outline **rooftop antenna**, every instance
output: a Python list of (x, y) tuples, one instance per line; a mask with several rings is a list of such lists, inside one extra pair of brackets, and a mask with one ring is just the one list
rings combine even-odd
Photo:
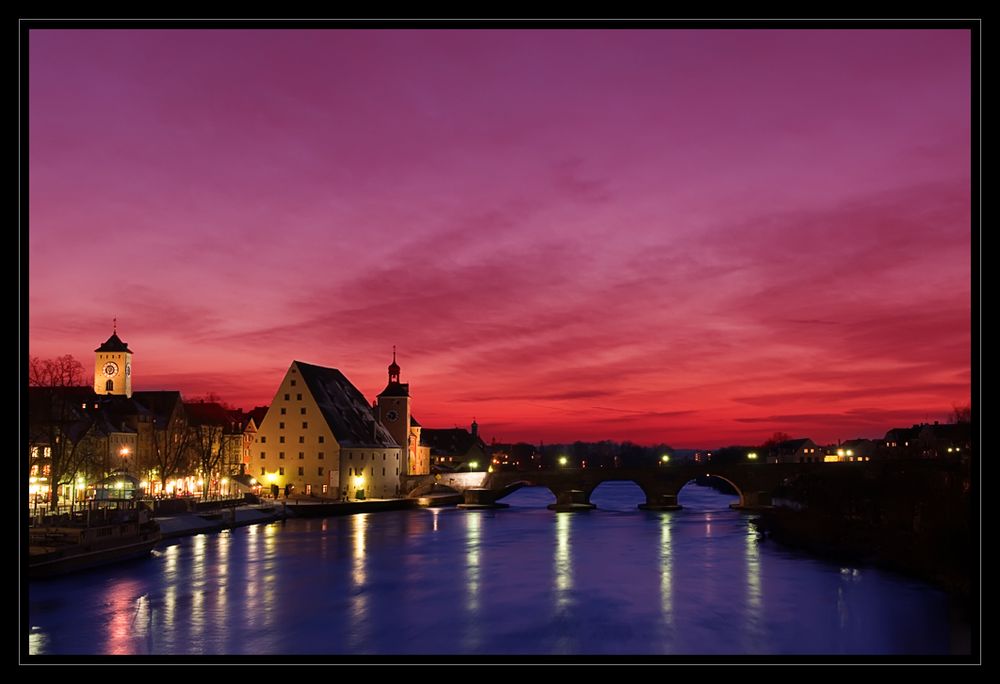
[(113, 334), (116, 334), (117, 323), (117, 319), (115, 316), (113, 319)]

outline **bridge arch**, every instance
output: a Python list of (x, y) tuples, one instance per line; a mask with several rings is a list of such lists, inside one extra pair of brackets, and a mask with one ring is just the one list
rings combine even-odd
[(741, 486), (731, 478), (721, 474), (715, 473), (705, 473), (696, 477), (689, 479), (681, 484), (675, 495), (679, 497), (682, 490), (693, 483), (697, 484), (698, 479), (703, 477), (710, 479), (715, 479), (727, 483), (735, 491), (735, 495), (739, 498), (736, 506), (744, 506), (746, 501), (745, 486)]

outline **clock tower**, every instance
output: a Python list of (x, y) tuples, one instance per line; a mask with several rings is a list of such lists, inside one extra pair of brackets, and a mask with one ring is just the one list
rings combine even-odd
[(132, 352), (125, 343), (117, 336), (115, 319), (113, 334), (95, 352), (94, 393), (101, 395), (123, 395), (130, 398), (132, 394), (131, 377), (132, 370), (131, 365)]
[(401, 473), (409, 473), (409, 443), (411, 416), (410, 411), (410, 399), (408, 389), (408, 383), (399, 383), (400, 368), (396, 361), (396, 354), (394, 345), (392, 362), (388, 368), (388, 383), (386, 387), (377, 397), (376, 409), (378, 422), (387, 429), (397, 444), (403, 447), (403, 454), (404, 462), (401, 469)]

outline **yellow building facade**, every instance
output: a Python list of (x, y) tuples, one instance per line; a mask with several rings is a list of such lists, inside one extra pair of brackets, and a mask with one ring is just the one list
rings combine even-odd
[(392, 436), (376, 419), (363, 396), (339, 370), (293, 360), (275, 394), (270, 406), (256, 433), (247, 471), (264, 484), (265, 491), (274, 484), (291, 495), (354, 499), (361, 498), (390, 498), (399, 494), (399, 476), (404, 467), (404, 452)]

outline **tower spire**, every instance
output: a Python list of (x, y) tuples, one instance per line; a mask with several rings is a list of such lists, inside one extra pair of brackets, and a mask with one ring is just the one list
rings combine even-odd
[(392, 383), (399, 383), (400, 368), (396, 361), (396, 346), (393, 344), (393, 359), (388, 368), (389, 382)]
[(113, 334), (116, 334), (117, 330), (117, 319), (115, 316), (113, 319)]

